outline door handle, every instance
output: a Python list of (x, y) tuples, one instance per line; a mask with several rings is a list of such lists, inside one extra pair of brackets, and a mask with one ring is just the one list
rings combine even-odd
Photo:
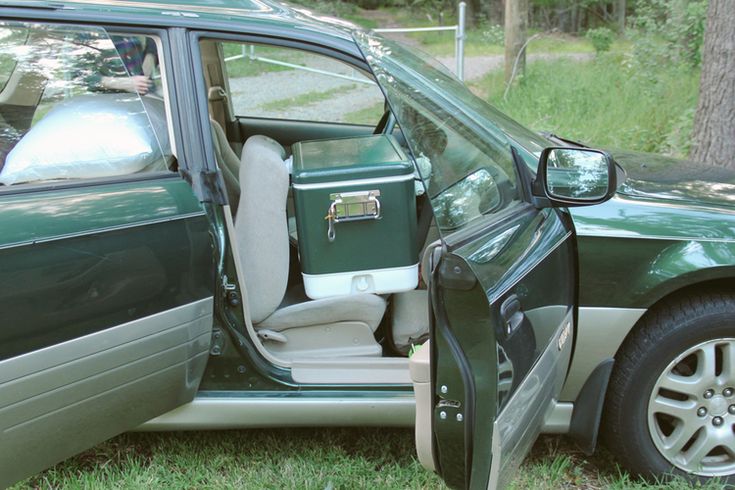
[(510, 336), (520, 327), (523, 322), (525, 315), (522, 310), (520, 301), (517, 295), (513, 294), (502, 303), (500, 307), (500, 314), (504, 325), (506, 336)]

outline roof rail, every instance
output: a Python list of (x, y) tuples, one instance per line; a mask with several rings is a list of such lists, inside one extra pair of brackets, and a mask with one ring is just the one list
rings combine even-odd
[(66, 8), (62, 3), (42, 0), (0, 0), (0, 7), (25, 8), (55, 10)]

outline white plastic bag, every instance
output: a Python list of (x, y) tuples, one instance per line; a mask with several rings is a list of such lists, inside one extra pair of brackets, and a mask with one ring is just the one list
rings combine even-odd
[(8, 155), (0, 176), (0, 184), (10, 185), (18, 183), (62, 179), (84, 179), (114, 176), (135, 173), (148, 167), (163, 170), (167, 167), (163, 155), (167, 152), (160, 147), (158, 132), (162, 143), (168, 146), (163, 101), (147, 101), (145, 106), (138, 95), (123, 93), (110, 94), (92, 94), (75, 97), (56, 105), (22, 138)]

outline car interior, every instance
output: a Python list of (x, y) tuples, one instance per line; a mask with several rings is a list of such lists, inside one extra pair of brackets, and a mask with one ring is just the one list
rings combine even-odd
[[(296, 382), (409, 383), (407, 356), (412, 347), (422, 344), (428, 337), (428, 300), (425, 281), (419, 281), (417, 269), (413, 283), (396, 278), (397, 290), (381, 293), (345, 289), (342, 294), (310, 298), (305, 289), (302, 262), (310, 236), (305, 229), (299, 230), (297, 216), (299, 205), (294, 153), (310, 144), (320, 150), (347, 138), (346, 144), (356, 145), (380, 132), (386, 102), (377, 86), (370, 84), (371, 76), (336, 60), (287, 48), (257, 46), (203, 39), (200, 46), (216, 158), (225, 182), (232, 222), (231, 236), (239, 258), (241, 284), (247, 291), (246, 318), (250, 318), (249, 332), (264, 355), (276, 364), (291, 367)], [(411, 174), (411, 197), (419, 211), (413, 211), (413, 226), (424, 220), (411, 254), (416, 265), (426, 245), (439, 237), (431, 224), (431, 212), (420, 181)], [(335, 88), (327, 92), (329, 98), (372, 90), (372, 106), (356, 124), (348, 113), (325, 116), (335, 104), (316, 104), (325, 85), (337, 81)], [(302, 87), (313, 83), (312, 93), (288, 92), (288, 88)], [(388, 137), (400, 143), (400, 128), (393, 128)], [(352, 164), (350, 151), (341, 152), (345, 165)], [(275, 88), (286, 88), (283, 92), (258, 94)], [(336, 242), (350, 230), (338, 230)], [(291, 105), (301, 102), (305, 106), (292, 111)], [(360, 264), (354, 263), (355, 274), (360, 275)], [(330, 253), (329, 246), (314, 253)], [(271, 60), (296, 66), (282, 67)], [(264, 100), (259, 105), (247, 99)], [(323, 116), (332, 120), (318, 120)]]

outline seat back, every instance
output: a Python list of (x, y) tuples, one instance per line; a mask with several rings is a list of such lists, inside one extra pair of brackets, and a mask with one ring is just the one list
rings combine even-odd
[(241, 196), (235, 223), (236, 244), (240, 253), (243, 277), (246, 287), (252, 322), (257, 324), (272, 314), (280, 305), (287, 287), (289, 268), (289, 240), (287, 223), (286, 206), (289, 183), (289, 174), (283, 159), (285, 152), (280, 144), (268, 137), (257, 135), (249, 138), (243, 148), (239, 172)]

